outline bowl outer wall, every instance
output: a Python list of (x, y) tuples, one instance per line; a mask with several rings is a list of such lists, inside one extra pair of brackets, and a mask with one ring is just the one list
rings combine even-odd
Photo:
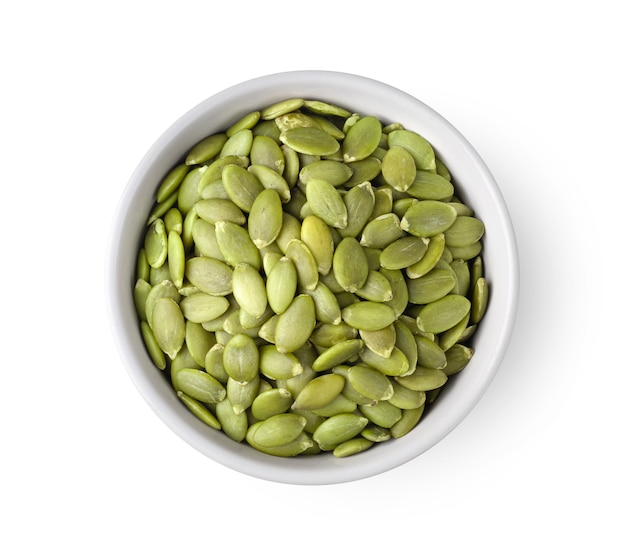
[[(276, 482), (296, 484), (331, 484), (352, 481), (382, 473), (407, 462), (434, 446), (463, 420), (481, 398), (494, 377), (504, 356), (513, 330), (519, 289), (519, 266), (513, 225), (502, 195), (491, 173), (471, 144), (443, 117), (413, 96), (386, 84), (358, 75), (326, 71), (299, 71), (274, 74), (253, 79), (231, 87), (208, 98), (181, 117), (153, 144), (134, 171), (121, 197), (114, 218), (107, 253), (105, 288), (112, 332), (122, 360), (131, 379), (148, 404), (167, 426), (193, 447), (218, 463), (247, 475)], [(351, 111), (379, 117), (385, 123), (396, 121), (426, 137), (451, 172), (460, 197), (486, 225), (483, 254), (486, 276), (490, 285), (489, 308), (472, 341), (476, 352), (469, 366), (449, 381), (434, 410), (425, 415), (417, 427), (403, 438), (379, 444), (357, 456), (339, 459), (330, 454), (293, 458), (272, 457), (233, 441), (221, 432), (210, 429), (195, 418), (179, 401), (170, 385), (148, 357), (140, 334), (132, 297), (137, 252), (142, 242), (145, 224), (161, 180), (171, 168), (182, 161), (187, 151), (197, 142), (210, 134), (221, 131), (245, 114), (284, 99), (297, 96), (333, 102)]]

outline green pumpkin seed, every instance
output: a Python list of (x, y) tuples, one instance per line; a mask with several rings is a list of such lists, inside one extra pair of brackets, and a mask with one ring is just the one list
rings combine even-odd
[(200, 256), (189, 259), (186, 264), (186, 277), (192, 284), (204, 292), (216, 296), (223, 296), (232, 293), (232, 278), (233, 272), (231, 268), (223, 262), (211, 257)]
[(342, 322), (338, 324), (322, 324), (315, 329), (311, 336), (311, 341), (317, 346), (324, 348), (328, 348), (347, 340), (356, 338), (358, 333), (356, 329)]
[(317, 100), (305, 100), (303, 106), (310, 110), (312, 112), (320, 115), (327, 116), (337, 116), (343, 118), (348, 118), (351, 114), (349, 111), (339, 106), (325, 102)]
[(299, 98), (289, 98), (291, 99), (286, 99), (273, 104), (261, 110), (261, 119), (266, 120), (272, 120), (282, 115), (300, 109), (304, 104), (304, 100)]
[(441, 259), (445, 248), (445, 237), (443, 233), (440, 233), (430, 237), (428, 247), (423, 257), (416, 263), (407, 267), (405, 271), (408, 278), (410, 279), (414, 279), (422, 277), (433, 269)]
[(359, 365), (355, 365), (348, 370), (347, 379), (357, 392), (365, 396), (380, 402), (390, 399), (393, 396), (394, 388), (390, 380), (381, 372), (371, 367)]
[(372, 424), (370, 424), (361, 432), (361, 436), (370, 441), (374, 443), (379, 443), (383, 442), (388, 441), (391, 437), (389, 430)]
[(246, 222), (246, 218), (241, 209), (230, 200), (220, 199), (204, 199), (195, 203), (194, 207), (198, 217), (214, 225), (218, 221), (229, 221), (238, 225), (242, 225)]
[(361, 353), (361, 360), (369, 366), (388, 376), (403, 376), (409, 369), (409, 362), (407, 356), (396, 347), (394, 347), (389, 357), (383, 357), (367, 348), (364, 349)]
[(162, 219), (157, 219), (149, 226), (144, 239), (144, 243), (145, 255), (149, 265), (154, 268), (161, 267), (165, 262), (167, 258), (168, 242), (165, 225)]
[(292, 457), (304, 454), (314, 447), (315, 445), (310, 436), (303, 432), (293, 441), (282, 445), (271, 447), (266, 447), (258, 444), (255, 440), (255, 434), (253, 429), (252, 431), (246, 435), (246, 441), (255, 449), (270, 455), (280, 457)]
[(404, 234), (399, 217), (393, 213), (386, 213), (376, 217), (375, 219), (369, 221), (364, 227), (361, 234), (360, 242), (362, 246), (378, 249), (384, 249), (393, 242), (401, 238)]
[(220, 221), (215, 224), (216, 230), (216, 236), (218, 247), (228, 263), (233, 267), (241, 263), (246, 263), (259, 270), (261, 266), (261, 257), (258, 249), (253, 242), (246, 228), (230, 222)]
[(338, 324), (341, 322), (341, 309), (338, 300), (331, 290), (324, 284), (319, 282), (313, 290), (308, 290), (304, 289), (303, 293), (311, 296), (315, 305), (315, 313), (316, 319), (319, 323)]
[(180, 308), (186, 320), (192, 322), (199, 324), (210, 321), (223, 315), (230, 305), (228, 300), (222, 296), (216, 296), (201, 292), (188, 295), (180, 301)]
[(228, 380), (229, 376), (224, 367), (223, 360), (224, 344), (218, 343), (216, 342), (209, 350), (206, 354), (204, 365), (205, 371), (221, 383), (226, 384)]
[(216, 342), (214, 333), (205, 330), (201, 324), (188, 321), (186, 324), (185, 339), (185, 344), (191, 356), (200, 366), (204, 367), (207, 353)]
[[(216, 159), (209, 164), (203, 167), (204, 171), (199, 180), (197, 186), (197, 192), (204, 198), (210, 198), (204, 195), (206, 189), (208, 193), (217, 193), (221, 195), (220, 198), (227, 198), (228, 196), (223, 185), (223, 172), (225, 167), (229, 165), (236, 165), (245, 170), (249, 165), (249, 158), (245, 156), (224, 156)], [(221, 184), (221, 189), (217, 190), (210, 190), (209, 186), (217, 183)]]
[(254, 136), (251, 130), (247, 129), (242, 129), (231, 136), (227, 139), (219, 153), (219, 157), (232, 156), (249, 156), (252, 146)]
[(168, 235), (168, 261), (167, 259), (170, 277), (177, 288), (181, 288), (183, 284), (185, 269), (185, 251), (182, 239), (178, 233), (174, 231), (170, 231)]
[(254, 418), (258, 420), (266, 420), (272, 416), (286, 412), (293, 402), (293, 398), (290, 392), (283, 388), (272, 388), (259, 394), (252, 403), (251, 408), (251, 413)]
[(281, 133), (280, 138), (281, 142), (299, 153), (312, 156), (327, 156), (332, 155), (340, 149), (340, 144), (336, 139), (321, 129), (314, 127), (297, 127)]
[(278, 194), (282, 203), (290, 202), (291, 196), (291, 189), (285, 178), (279, 173), (267, 166), (258, 164), (248, 166), (248, 171), (258, 179), (264, 189), (274, 189)]
[(322, 179), (315, 178), (309, 180), (306, 186), (306, 196), (313, 212), (330, 226), (338, 228), (346, 228), (348, 219), (346, 206), (339, 192), (328, 182)]
[(370, 221), (384, 214), (392, 213), (393, 209), (393, 192), (391, 188), (387, 187), (379, 187), (374, 190), (375, 196), (375, 205), (369, 220)]
[(355, 338), (341, 341), (329, 347), (321, 353), (315, 360), (312, 365), (312, 369), (317, 372), (327, 371), (338, 365), (342, 364), (352, 359), (359, 354), (363, 347), (363, 341)]
[(305, 385), (295, 398), (292, 408), (303, 410), (314, 410), (323, 408), (334, 400), (343, 389), (346, 380), (343, 376), (335, 374), (324, 374), (313, 379)]
[(181, 297), (171, 280), (167, 279), (152, 286), (145, 299), (145, 314), (147, 323), (153, 328), (153, 310), (156, 303), (159, 299), (167, 297), (173, 300), (177, 303), (180, 301)]
[(408, 279), (407, 284), (409, 295), (409, 301), (414, 304), (423, 305), (436, 301), (440, 299), (451, 292), (456, 284), (456, 277), (452, 270), (443, 270), (435, 269), (417, 279)]
[(266, 285), (267, 300), (272, 310), (278, 314), (283, 313), (289, 306), (295, 296), (297, 288), (297, 271), (291, 260), (287, 257), (281, 257), (271, 270), (267, 276)]
[(398, 191), (405, 192), (415, 180), (417, 170), (415, 161), (412, 156), (405, 148), (398, 146), (391, 146), (383, 158), (381, 167), (384, 181)]
[(227, 135), (223, 133), (219, 133), (207, 137), (196, 144), (192, 148), (188, 153), (185, 160), (185, 164), (189, 166), (204, 163), (218, 156), (228, 139)]
[(391, 300), (393, 296), (393, 292), (389, 280), (380, 272), (373, 270), (369, 270), (367, 276), (365, 283), (361, 287), (357, 289), (355, 293), (362, 299), (374, 302), (386, 302)]
[(146, 301), (149, 294), (152, 288), (149, 282), (140, 277), (136, 282), (134, 287), (133, 294), (133, 299), (136, 311), (141, 321), (147, 321), (146, 308)]
[(318, 426), (313, 435), (313, 440), (319, 445), (322, 450), (333, 450), (336, 446), (357, 436), (364, 429), (368, 422), (368, 418), (354, 414), (340, 414), (328, 418)]
[(234, 268), (232, 284), (233, 288), (233, 295), (242, 310), (256, 318), (260, 317), (265, 313), (268, 302), (265, 286), (265, 282), (258, 270), (247, 263), (241, 262)]
[(406, 149), (414, 159), (417, 169), (425, 171), (434, 171), (436, 167), (434, 150), (428, 141), (416, 132), (404, 129), (390, 131), (388, 134), (388, 144), (391, 148), (397, 146)]
[(169, 198), (176, 192), (189, 170), (189, 166), (185, 164), (180, 164), (172, 169), (163, 180), (157, 189), (156, 202), (161, 203), (165, 201)]
[(218, 403), (226, 398), (226, 389), (218, 381), (203, 370), (188, 368), (181, 368), (176, 375), (176, 379), (179, 390), (190, 397), (198, 401), (205, 403)]
[(417, 364), (418, 356), (418, 347), (414, 336), (411, 330), (407, 325), (400, 321), (396, 321), (393, 325), (396, 332), (396, 346), (400, 351), (400, 352), (406, 356), (409, 366), (407, 370), (404, 374), (409, 374), (413, 372)]
[(158, 369), (163, 370), (165, 369), (167, 364), (164, 353), (161, 348), (150, 327), (146, 321), (142, 321), (140, 327), (143, 340), (148, 352), (148, 354), (155, 365)]
[(223, 186), (229, 198), (244, 212), (249, 213), (254, 201), (263, 190), (265, 188), (256, 176), (241, 166), (235, 164), (225, 165), (222, 171)]
[(451, 259), (462, 259), (467, 261), (472, 259), (476, 257), (481, 253), (482, 249), (482, 243), (478, 241), (474, 243), (466, 246), (453, 247), (451, 246), (445, 248), (449, 251)]
[(433, 172), (418, 170), (414, 183), (407, 189), (407, 194), (420, 200), (435, 200), (442, 201), (449, 200), (454, 195), (454, 187), (451, 182)]
[(381, 274), (389, 280), (392, 290), (393, 297), (385, 303), (394, 313), (397, 318), (403, 314), (408, 304), (408, 288), (402, 271), (385, 269), (380, 269)]
[(370, 331), (381, 329), (390, 325), (396, 320), (395, 312), (390, 307), (383, 303), (364, 301), (346, 306), (342, 311), (342, 318), (345, 323), (357, 329)]
[(287, 353), (279, 352), (275, 345), (264, 345), (259, 350), (259, 364), (261, 372), (267, 377), (273, 380), (289, 379), (300, 375), (304, 369), (297, 357), (292, 353)]
[(183, 218), (181, 212), (176, 208), (170, 208), (166, 213), (163, 219), (165, 224), (166, 230), (169, 234), (172, 230), (182, 236), (183, 222)]
[(415, 236), (422, 237), (431, 237), (445, 231), (451, 227), (457, 218), (457, 214), (456, 209), (446, 203), (435, 201), (424, 200), (414, 202), (408, 209), (404, 215), (401, 222), (401, 228), (406, 231)]
[(299, 415), (291, 413), (285, 413), (272, 416), (265, 420), (254, 424), (249, 428), (248, 435), (253, 434), (254, 442), (261, 447), (278, 447), (289, 443), (295, 440), (304, 430), (306, 423), (306, 419)]
[(289, 258), (295, 266), (297, 274), (298, 284), (303, 290), (314, 290), (318, 283), (319, 277), (318, 266), (312, 253), (305, 243), (298, 239), (293, 239), (287, 245), (285, 252), (285, 256)]
[(194, 416), (212, 428), (217, 430), (221, 430), (221, 425), (218, 419), (208, 410), (206, 406), (180, 391), (178, 391), (177, 394), (179, 398)]
[(443, 332), (438, 335), (438, 343), (443, 351), (447, 351), (452, 346), (458, 342), (465, 340), (464, 335), (467, 333), (468, 325), (471, 315), (471, 309), (461, 320), (461, 321), (449, 329)]
[(191, 231), (192, 242), (201, 254), (201, 256), (213, 258), (220, 261), (226, 261), (218, 246), (215, 231), (215, 225), (198, 218), (193, 223)]
[(347, 212), (347, 224), (345, 228), (338, 229), (339, 233), (342, 237), (357, 237), (361, 232), (367, 223), (373, 211), (375, 203), (375, 195), (370, 182), (362, 182), (362, 183), (350, 189), (343, 197)]
[(251, 165), (260, 165), (265, 166), (282, 175), (285, 168), (285, 157), (279, 144), (273, 139), (266, 135), (258, 135), (253, 138), (252, 146), (250, 152), (250, 161)]
[(359, 331), (359, 335), (366, 347), (376, 354), (384, 358), (389, 358), (395, 346), (396, 340), (396, 329), (393, 324), (379, 330), (370, 331), (362, 330)]
[(258, 394), (260, 386), (260, 378), (258, 374), (256, 374), (249, 381), (241, 382), (230, 377), (227, 379), (226, 388), (226, 395), (231, 403), (233, 412), (238, 415), (247, 411)]
[(416, 263), (423, 258), (427, 249), (429, 240), (423, 238), (411, 236), (406, 236), (391, 243), (381, 252), (380, 259), (381, 267), (390, 270), (397, 270), (404, 269)]
[(477, 281), (472, 296), (472, 300), (471, 319), (474, 324), (476, 324), (481, 321), (486, 311), (488, 300), (489, 292), (487, 283), (485, 277), (480, 277)]
[(172, 298), (164, 297), (156, 301), (152, 314), (152, 331), (157, 342), (163, 352), (173, 359), (182, 347), (185, 339), (185, 320), (182, 312), (178, 304)]
[(459, 216), (453, 224), (445, 232), (446, 242), (449, 247), (464, 247), (472, 245), (478, 242), (484, 234), (485, 228), (482, 221), (472, 216)]
[(382, 131), (382, 126), (380, 122), (376, 117), (370, 116), (366, 116), (359, 119), (350, 129), (347, 133), (343, 142), (342, 150), (343, 154), (343, 160), (347, 163), (363, 160), (374, 152), (380, 142)]
[(337, 246), (333, 258), (333, 270), (335, 278), (341, 287), (348, 292), (353, 293), (360, 289), (366, 283), (369, 273), (369, 269), (366, 257), (362, 247), (356, 239), (352, 237), (345, 237)]
[(375, 443), (363, 437), (357, 437), (344, 442), (337, 446), (333, 450), (333, 455), (338, 458), (343, 458), (357, 454), (370, 448)]
[(216, 404), (215, 408), (215, 412), (225, 434), (234, 441), (239, 442), (243, 441), (246, 436), (248, 428), (248, 418), (246, 412), (236, 413), (235, 412), (229, 399), (226, 398)]
[(403, 386), (409, 389), (423, 392), (439, 388), (445, 384), (448, 378), (444, 371), (440, 369), (428, 368), (418, 365), (415, 370), (411, 375), (401, 376), (396, 377), (397, 382)]
[(305, 345), (315, 327), (316, 322), (315, 317), (315, 306), (313, 300), (309, 295), (302, 294), (295, 297), (287, 309), (279, 317), (276, 326), (275, 334), (276, 346), (279, 351), (284, 353), (293, 352)]
[(459, 372), (467, 366), (474, 354), (474, 349), (460, 344), (455, 344), (445, 352), (446, 361), (447, 363), (443, 370), (448, 377)]
[(308, 164), (301, 169), (299, 173), (299, 182), (305, 186), (310, 179), (324, 179), (332, 185), (336, 187), (342, 186), (345, 183), (353, 176), (353, 170), (349, 166), (342, 162), (326, 160), (319, 160)]
[(418, 361), (420, 366), (435, 369), (444, 369), (446, 366), (446, 358), (445, 353), (441, 347), (435, 342), (425, 337), (416, 334), (415, 339), (418, 349)]
[(389, 401), (390, 404), (400, 409), (416, 409), (424, 405), (426, 401), (426, 396), (425, 392), (409, 389), (404, 386), (397, 381), (393, 385), (393, 394)]
[(328, 274), (332, 266), (332, 262), (334, 251), (334, 243), (330, 229), (326, 223), (317, 216), (312, 215), (307, 217), (302, 221), (300, 234), (302, 242), (308, 247), (318, 267), (319, 274), (324, 275)]
[(246, 129), (252, 129), (255, 127), (261, 116), (260, 111), (254, 111), (246, 114), (230, 126), (226, 131), (226, 136), (230, 137), (241, 130)]
[(300, 240), (301, 238), (301, 223), (297, 218), (287, 212), (283, 212), (283, 225), (275, 242), (283, 254), (284, 254), (290, 241), (295, 239)]
[(183, 215), (188, 214), (198, 200), (200, 200), (200, 182), (209, 167), (205, 166), (201, 166), (189, 170), (180, 185), (176, 195), (177, 206)]
[(391, 436), (396, 439), (402, 437), (411, 431), (419, 422), (424, 412), (425, 404), (415, 409), (403, 409), (401, 419), (393, 425), (390, 430)]
[(253, 340), (248, 336), (244, 334), (235, 334), (224, 347), (223, 358), (223, 364), (225, 370), (231, 378), (238, 382), (244, 383), (253, 380), (258, 373), (259, 369), (259, 351)]
[(358, 161), (350, 162), (349, 167), (352, 171), (352, 175), (346, 183), (347, 187), (353, 187), (365, 181), (372, 181), (381, 173), (382, 167), (382, 163), (380, 159), (370, 156)]
[(389, 429), (397, 422), (401, 419), (402, 413), (401, 409), (393, 405), (388, 401), (381, 401), (373, 405), (365, 405), (359, 407), (364, 416), (372, 423), (381, 427)]
[(449, 329), (461, 321), (466, 314), (470, 311), (471, 304), (469, 300), (463, 296), (454, 294), (448, 294), (440, 299), (430, 303), (421, 308), (416, 320), (418, 328), (423, 331), (434, 333), (440, 333)]

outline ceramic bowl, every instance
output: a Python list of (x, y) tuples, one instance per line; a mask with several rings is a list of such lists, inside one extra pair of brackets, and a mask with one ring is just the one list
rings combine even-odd
[[(491, 383), (504, 356), (513, 328), (518, 296), (518, 257), (512, 223), (501, 193), (487, 166), (469, 142), (444, 118), (424, 103), (399, 89), (372, 79), (352, 74), (324, 71), (296, 71), (263, 76), (231, 87), (210, 97), (186, 113), (161, 135), (140, 161), (121, 196), (113, 224), (107, 255), (106, 288), (111, 326), (121, 359), (137, 389), (158, 417), (184, 441), (214, 461), (247, 475), (276, 482), (298, 484), (334, 484), (365, 478), (387, 471), (416, 458), (442, 440), (468, 415)], [(181, 403), (164, 375), (150, 360), (143, 345), (132, 296), (137, 252), (142, 243), (146, 219), (153, 204), (157, 187), (165, 174), (182, 160), (189, 149), (207, 135), (223, 130), (246, 113), (291, 97), (310, 98), (335, 103), (351, 111), (376, 116), (384, 122), (400, 122), (428, 139), (453, 176), (457, 194), (486, 225), (483, 254), (490, 290), (489, 308), (472, 341), (475, 353), (470, 365), (451, 379), (434, 406), (411, 432), (400, 439), (387, 441), (355, 456), (337, 458), (329, 453), (305, 457), (281, 458), (261, 453), (201, 423)]]

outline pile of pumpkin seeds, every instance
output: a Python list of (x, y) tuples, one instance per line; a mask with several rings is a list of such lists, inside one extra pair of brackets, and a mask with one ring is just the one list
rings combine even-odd
[(425, 138), (399, 123), (385, 124), (376, 117), (353, 112), (322, 101), (293, 98), (247, 114), (225, 130), (201, 140), (160, 182), (138, 258), (134, 299), (146, 348), (154, 364), (167, 376), (182, 403), (205, 424), (272, 456), (297, 456), (331, 451), (339, 458), (359, 453), (379, 442), (397, 439), (414, 428), (452, 376), (463, 369), (474, 355), (470, 340), (487, 307), (488, 293), (481, 254), (484, 225), (457, 196), (451, 174)]

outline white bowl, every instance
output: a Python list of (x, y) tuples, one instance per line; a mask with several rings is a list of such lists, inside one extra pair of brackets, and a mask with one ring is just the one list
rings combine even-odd
[[(518, 265), (515, 238), (507, 208), (497, 185), (485, 164), (467, 140), (447, 121), (425, 104), (404, 92), (378, 81), (351, 74), (323, 71), (296, 71), (269, 75), (238, 84), (207, 99), (181, 117), (151, 147), (136, 168), (120, 200), (108, 247), (106, 285), (111, 326), (121, 357), (134, 384), (157, 415), (182, 439), (214, 461), (245, 474), (272, 481), (297, 484), (330, 484), (351, 481), (382, 473), (414, 459), (440, 441), (464, 419), (483, 395), (498, 369), (512, 333), (518, 298)], [(157, 187), (164, 175), (184, 158), (187, 151), (203, 137), (223, 129), (246, 113), (290, 97), (312, 98), (338, 104), (351, 111), (377, 116), (384, 122), (399, 122), (427, 138), (452, 173), (459, 196), (486, 225), (483, 256), (490, 288), (489, 308), (472, 341), (475, 353), (471, 363), (448, 383), (433, 409), (426, 414), (415, 429), (400, 439), (388, 441), (355, 456), (337, 458), (328, 453), (306, 457), (280, 458), (261, 453), (244, 444), (234, 442), (221, 432), (209, 428), (194, 417), (180, 402), (169, 383), (148, 357), (140, 333), (132, 296), (137, 252), (142, 242), (146, 219), (154, 201)]]

